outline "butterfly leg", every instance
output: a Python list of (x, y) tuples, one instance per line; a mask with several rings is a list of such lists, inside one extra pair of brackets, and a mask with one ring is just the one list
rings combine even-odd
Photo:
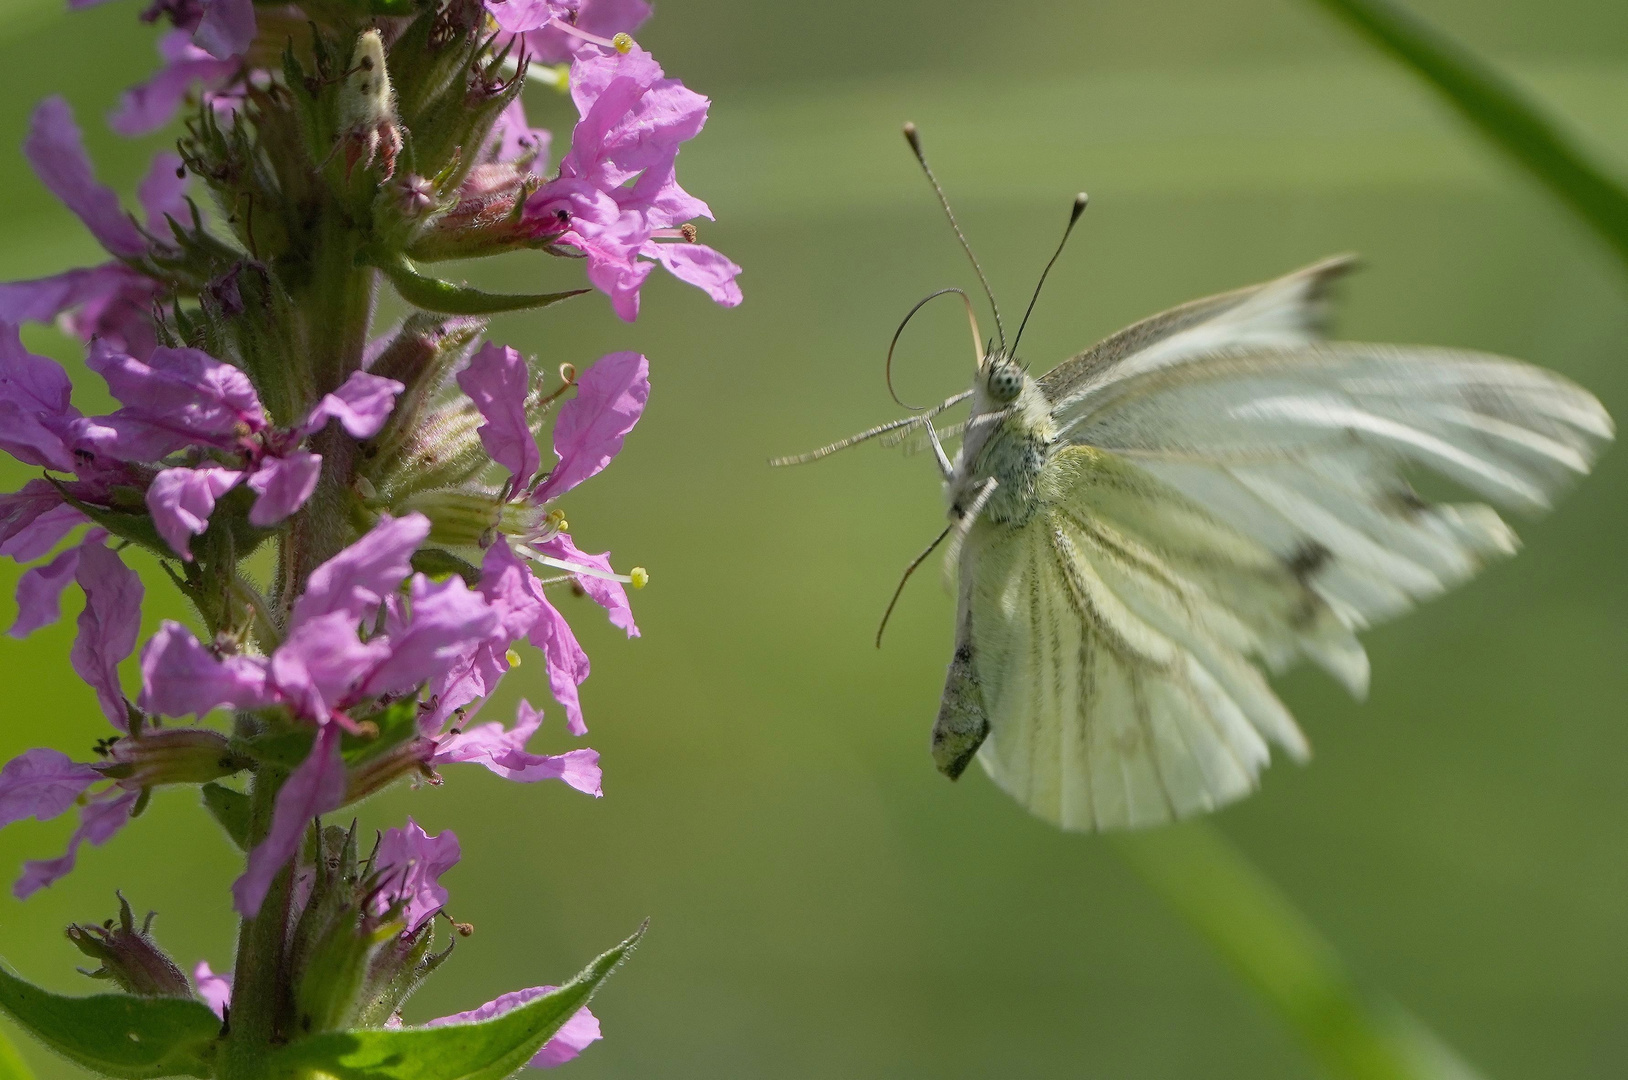
[(942, 478), (946, 481), (950, 480), (954, 473), (954, 468), (943, 446), (930, 417), (923, 420)]

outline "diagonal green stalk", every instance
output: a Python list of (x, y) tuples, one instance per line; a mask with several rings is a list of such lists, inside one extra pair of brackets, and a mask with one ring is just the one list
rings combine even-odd
[(1396, 1006), (1361, 992), (1331, 946), (1301, 912), (1216, 827), (1202, 820), (1170, 827), (1109, 835), (1111, 844), (1152, 891), (1199, 933), (1296, 1033), (1329, 1075), (1346, 1080), (1475, 1080), (1477, 1073)]
[(1350, 26), (1432, 84), (1465, 119), (1536, 178), (1598, 233), (1628, 263), (1628, 188), (1582, 147), (1565, 123), (1531, 99), (1497, 69), (1393, 0), (1316, 0)]

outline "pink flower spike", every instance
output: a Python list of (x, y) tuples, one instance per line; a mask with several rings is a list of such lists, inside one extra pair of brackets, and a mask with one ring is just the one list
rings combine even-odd
[(49, 190), (80, 218), (104, 248), (116, 256), (134, 257), (145, 253), (149, 243), (120, 207), (118, 198), (112, 190), (96, 181), (80, 130), (66, 101), (59, 95), (44, 100), (34, 111), (23, 150), (37, 175)]
[(536, 490), (535, 498), (540, 501), (560, 495), (604, 469), (621, 449), (625, 437), (637, 423), (649, 396), (648, 363), (643, 355), (632, 352), (618, 352), (605, 355), (578, 378), (576, 396), (562, 406), (553, 431), (554, 449), (560, 461)]
[[(546, 1068), (557, 1066), (573, 1059), (594, 1042), (602, 1038), (599, 1022), (586, 1006), (574, 1013), (527, 1064), (533, 1067)], [(545, 985), (507, 993), (475, 1009), (431, 1020), (422, 1027), (430, 1028), (486, 1020), (500, 1015), (559, 988)]]
[(319, 480), (322, 459), (318, 454), (297, 450), (280, 457), (267, 458), (248, 480), (248, 486), (259, 495), (248, 514), (249, 522), (259, 528), (272, 527), (296, 512), (311, 496)]
[(78, 850), (85, 841), (95, 846), (103, 845), (130, 820), (130, 811), (139, 796), (137, 791), (124, 792), (115, 786), (101, 797), (86, 804), (81, 811), (81, 823), (72, 836), (67, 851), (57, 859), (27, 861), (23, 873), (14, 886), (13, 893), (19, 899), (24, 899), (69, 873), (76, 864)]
[(474, 403), (485, 421), (477, 432), (491, 459), (513, 475), (512, 489), (524, 489), (540, 467), (541, 456), (527, 418), (526, 401), (529, 385), (529, 367), (523, 356), (513, 348), (487, 343), (456, 376), (457, 384)]
[(314, 433), (322, 428), (330, 418), (339, 420), (343, 428), (353, 437), (359, 439), (370, 438), (382, 429), (392, 410), (396, 397), (406, 389), (401, 382), (357, 370), (334, 392), (324, 396), (311, 413), (301, 430), (307, 433)]
[(204, 13), (194, 35), (194, 42), (216, 59), (223, 60), (239, 56), (246, 52), (256, 35), (257, 27), (252, 0), (204, 0)]
[(119, 678), (118, 664), (133, 653), (139, 629), (143, 588), (138, 575), (124, 564), (118, 554), (104, 545), (102, 533), (92, 533), (82, 545), (75, 578), (85, 595), (85, 606), (78, 619), (78, 631), (69, 656), (74, 670), (95, 690), (104, 714), (114, 727), (124, 732), (128, 724), (127, 704)]
[(257, 915), (273, 880), (294, 855), (306, 828), (313, 818), (340, 808), (344, 804), (346, 772), (340, 753), (341, 728), (337, 724), (327, 723), (318, 728), (317, 738), (308, 758), (291, 774), (277, 795), (270, 831), (266, 838), (249, 853), (247, 870), (233, 884), (234, 906), (241, 915), (250, 919)]
[(411, 571), (410, 556), (428, 536), (431, 522), (422, 514), (412, 513), (398, 519), (382, 516), (373, 528), (349, 547), (314, 570), (304, 593), (296, 603), (291, 621), (296, 626), (303, 621), (334, 612), (345, 612), (354, 622), (372, 614), (385, 597), (395, 592)]
[(49, 820), (67, 811), (90, 786), (103, 779), (100, 772), (88, 765), (74, 762), (56, 749), (34, 748), (9, 761), (0, 770), (0, 828), (31, 816), (40, 821)]
[(164, 126), (174, 118), (195, 83), (211, 88), (225, 82), (239, 69), (236, 60), (218, 60), (191, 42), (192, 34), (176, 28), (159, 37), (158, 48), (164, 65), (147, 81), (123, 93), (118, 108), (108, 116), (108, 125), (118, 134), (130, 137), (148, 134)]
[(139, 703), (144, 710), (168, 717), (203, 716), (218, 707), (259, 708), (275, 703), (276, 698), (267, 685), (267, 661), (262, 657), (240, 656), (216, 657), (183, 625), (166, 620), (143, 649), (141, 660), (142, 686)]
[(198, 995), (218, 1017), (224, 1021), (227, 1009), (230, 1005), (232, 989), (232, 973), (215, 974), (207, 961), (200, 961), (194, 969), (193, 977)]
[(461, 850), (456, 834), (451, 829), (431, 837), (409, 816), (406, 829), (391, 828), (384, 833), (379, 843), (373, 871), (383, 887), (375, 898), (375, 914), (383, 914), (394, 903), (404, 904), (405, 933), (413, 933), (442, 909), (448, 898), (448, 892), (438, 880), (459, 861)]
[(193, 560), (189, 548), (191, 537), (205, 532), (217, 500), (243, 480), (243, 472), (217, 467), (196, 468), (170, 468), (159, 472), (151, 483), (146, 494), (146, 503), (152, 515), (154, 526), (170, 547), (186, 561)]
[(357, 617), (348, 612), (338, 611), (300, 621), (270, 657), (269, 668), (273, 687), (296, 714), (311, 722), (325, 722), (351, 697), (354, 687), (391, 657), (392, 643), (383, 637), (364, 642), (357, 637)]
[(16, 592), (18, 612), (15, 622), (7, 632), (13, 638), (22, 639), (41, 627), (55, 623), (60, 616), (60, 601), (62, 592), (73, 579), (79, 563), (79, 547), (73, 547), (64, 551), (49, 563), (30, 568), (19, 579)]

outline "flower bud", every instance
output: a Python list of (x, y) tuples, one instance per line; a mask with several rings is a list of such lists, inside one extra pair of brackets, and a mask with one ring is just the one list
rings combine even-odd
[(111, 918), (101, 925), (70, 924), (66, 931), (68, 937), (82, 953), (100, 962), (101, 966), (93, 971), (80, 970), (91, 978), (111, 980), (128, 993), (145, 997), (191, 997), (191, 991), (183, 972), (151, 939), (149, 932), (155, 913), (149, 913), (140, 929), (135, 928), (131, 907), (120, 893), (120, 912), (117, 922)]
[(310, 892), (300, 916), (291, 945), (296, 1026), (300, 1035), (351, 1026), (375, 952), (385, 943), (399, 936), (405, 925), (398, 907), (387, 909), (382, 915), (373, 913), (370, 901), (376, 887), (358, 864), (354, 826), (349, 831), (330, 827), (322, 830), (315, 845), (314, 859), (304, 870), (310, 882)]
[(169, 784), (206, 783), (242, 770), (250, 765), (249, 761), (231, 752), (226, 736), (204, 729), (177, 729), (140, 731), (134, 728), (132, 734), (115, 740), (103, 750), (111, 763), (100, 768), (105, 776), (122, 782), (126, 788), (145, 788)]

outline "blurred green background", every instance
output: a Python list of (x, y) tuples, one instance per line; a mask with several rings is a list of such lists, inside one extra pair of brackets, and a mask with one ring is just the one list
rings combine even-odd
[[(725, 312), (673, 280), (654, 276), (637, 326), (618, 324), (600, 297), (497, 323), (494, 335), (554, 363), (637, 347), (653, 359), (652, 407), (612, 470), (565, 504), (579, 541), (652, 568), (653, 585), (636, 598), (643, 639), (623, 642), (585, 602), (569, 611), (594, 659), (583, 700), (607, 773), (603, 801), (452, 768), (442, 789), (396, 790), (362, 807), (363, 824), (456, 828), (465, 849), (449, 911), (478, 931), (409, 1007), (409, 1021), (470, 1007), (513, 987), (562, 980), (649, 915), (647, 943), (594, 1003), (607, 1036), (567, 1069), (575, 1077), (1304, 1077), (1315, 1071), (1289, 1036), (1097, 838), (1061, 835), (1025, 815), (974, 770), (956, 786), (934, 773), (925, 747), (951, 639), (952, 602), (926, 574), (908, 592), (880, 653), (870, 638), (900, 568), (939, 527), (942, 511), (931, 462), (872, 447), (794, 472), (764, 464), (891, 417), (880, 362), (896, 320), (924, 293), (971, 279), (896, 130), (913, 118), (1008, 311), (1020, 307), (1080, 187), (1093, 203), (1024, 340), (1037, 369), (1150, 311), (1349, 249), (1367, 256), (1338, 322), (1344, 337), (1465, 345), (1520, 356), (1569, 374), (1628, 416), (1628, 279), (1603, 246), (1455, 122), (1424, 89), (1307, 4), (1278, 0), (1050, 0), (792, 4), (666, 0), (639, 38), (676, 75), (715, 100), (708, 130), (682, 154), (681, 178), (719, 217), (702, 235), (744, 265), (745, 306)], [(1277, 684), (1318, 749), (1312, 765), (1269, 769), (1262, 792), (1218, 819), (1338, 946), (1361, 982), (1401, 1001), (1492, 1078), (1621, 1077), (1628, 1055), (1628, 503), (1628, 464), (1618, 451), (1549, 520), (1520, 524), (1526, 551), (1464, 589), (1368, 636), (1375, 688), (1360, 706), (1317, 673), (1297, 672)], [(162, 793), (136, 825), (27, 904), (0, 896), (0, 955), (52, 989), (87, 992), (62, 925), (108, 917), (121, 886), (181, 962), (230, 966), (232, 850), (185, 793)], [(1429, 0), (1416, 5), (1567, 113), (1613, 164), (1628, 153), (1628, 7), (1605, 0)], [(135, 147), (112, 140), (99, 116), (155, 62), (130, 0), (68, 17), (57, 0), (6, 0), (0, 16), (0, 147), (17, 147), (33, 100), (60, 91), (77, 104), (103, 176), (128, 192), (161, 137)], [(91, 695), (67, 668), (71, 621), (0, 649), (3, 757), (41, 743), (81, 753), (104, 729)], [(96, 258), (93, 244), (7, 149), (0, 159), (0, 279), (34, 276)], [(950, 307), (917, 320), (900, 357), (900, 392), (920, 401), (961, 389), (970, 368), (962, 328)], [(575, 281), (578, 267), (539, 258), (468, 269), (482, 284), (526, 291)], [(61, 850), (67, 820), (0, 832), (0, 872)], [(514, 676), (490, 715), (548, 695), (535, 663)], [(568, 127), (567, 103), (537, 91), (535, 120)], [(44, 1079), (78, 1075), (29, 1043), (22, 1050)], [(30, 343), (71, 362), (77, 350), (52, 330), (32, 331)], [(181, 614), (153, 577), (150, 619)]]

